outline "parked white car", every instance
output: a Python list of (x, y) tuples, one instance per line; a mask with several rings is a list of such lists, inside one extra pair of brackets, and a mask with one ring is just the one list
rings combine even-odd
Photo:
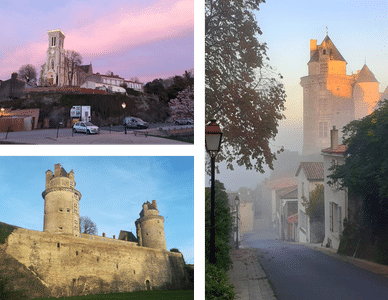
[(81, 132), (89, 134), (95, 133), (96, 134), (100, 132), (100, 130), (98, 126), (94, 125), (90, 122), (78, 122), (73, 125), (73, 131), (74, 133), (79, 132)]

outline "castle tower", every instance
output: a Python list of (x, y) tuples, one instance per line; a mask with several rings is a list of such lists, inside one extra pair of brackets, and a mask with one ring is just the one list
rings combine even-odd
[(338, 129), (342, 127), (353, 119), (352, 86), (354, 80), (353, 76), (346, 75), (346, 65), (347, 63), (327, 34), (321, 45), (317, 45), (317, 39), (310, 40), (310, 59), (308, 63), (308, 76), (302, 77), (301, 82), (303, 89), (303, 155), (315, 153), (320, 153), (321, 149), (329, 147), (330, 143), (330, 138), (329, 129), (335, 125)]
[(64, 69), (64, 44), (65, 34), (59, 29), (47, 31), (48, 35), (49, 45), (46, 54), (47, 58), (46, 63), (42, 66), (41, 75), (41, 85), (47, 84), (51, 86), (54, 85), (62, 86), (65, 82)]
[(354, 109), (354, 113), (355, 119), (359, 119), (364, 117), (372, 112), (378, 101), (380, 97), (379, 88), (379, 83), (376, 79), (374, 75), (367, 66), (365, 63), (363, 67), (358, 73), (356, 79), (353, 89)]
[(140, 218), (135, 222), (139, 244), (140, 246), (153, 248), (167, 250), (166, 245), (163, 223), (165, 218), (161, 217), (157, 208), (156, 200), (152, 200), (152, 204), (148, 201), (143, 204), (143, 208), (140, 214)]
[(44, 227), (43, 231), (52, 233), (69, 234), (75, 236), (79, 236), (79, 201), (81, 198), (81, 193), (75, 189), (74, 173), (72, 169), (68, 174), (59, 164), (56, 164), (54, 168), (54, 173), (49, 170), (46, 173), (46, 188), (42, 195), (45, 201), (44, 212)]

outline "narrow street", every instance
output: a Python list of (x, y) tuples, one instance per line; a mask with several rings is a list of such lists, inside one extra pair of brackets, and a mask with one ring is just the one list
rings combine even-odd
[[(291, 300), (312, 299), (316, 300), (325, 299), (336, 300), (349, 299), (388, 299), (388, 271), (385, 276), (371, 272), (339, 258), (339, 255), (335, 254), (329, 256), (321, 251), (315, 250), (311, 247), (294, 243), (285, 242), (276, 240), (269, 226), (258, 226), (256, 232), (244, 235), (243, 248), (248, 248), (255, 249), (260, 263), (277, 299), (284, 300)], [(263, 220), (256, 220), (256, 225), (264, 225)], [(249, 299), (255, 299), (250, 293)]]

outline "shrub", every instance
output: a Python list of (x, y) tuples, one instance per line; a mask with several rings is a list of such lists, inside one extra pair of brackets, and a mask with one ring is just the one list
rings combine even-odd
[(212, 265), (207, 260), (205, 270), (205, 300), (211, 300), (215, 299), (220, 300), (231, 300), (235, 298), (234, 286), (229, 283), (226, 271), (222, 269), (217, 268), (216, 265)]

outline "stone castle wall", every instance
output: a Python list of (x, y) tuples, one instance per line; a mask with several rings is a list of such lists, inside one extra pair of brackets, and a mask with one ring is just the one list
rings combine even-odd
[(181, 289), (185, 283), (184, 257), (179, 253), (171, 252), (164, 250), (140, 247), (136, 243), (83, 234), (78, 237), (62, 234), (42, 232), (18, 228), (8, 238), (6, 252), (36, 273), (50, 289), (53, 296), (66, 296), (95, 293), (121, 291), (133, 291), (151, 289)]

